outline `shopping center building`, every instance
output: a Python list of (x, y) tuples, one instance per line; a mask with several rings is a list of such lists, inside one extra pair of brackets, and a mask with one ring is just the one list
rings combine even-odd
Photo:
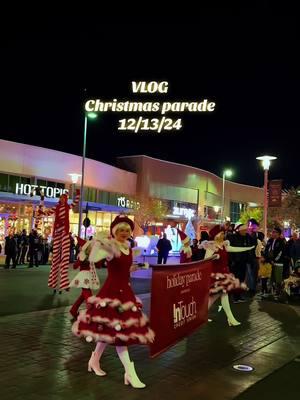
[[(170, 220), (176, 220), (184, 226), (189, 219), (193, 220), (197, 230), (206, 229), (220, 221), (222, 208), (223, 180), (212, 173), (193, 167), (140, 155), (140, 156), (117, 157), (116, 167), (86, 158), (84, 199), (83, 203), (84, 217), (88, 214), (91, 223), (86, 236), (93, 236), (96, 231), (108, 230), (112, 220), (118, 213), (125, 213), (134, 219), (134, 209), (137, 200), (150, 197), (164, 201), (168, 208), (166, 216), (159, 221), (154, 222), (150, 228), (152, 234), (159, 234), (168, 227)], [(43, 190), (45, 194), (45, 207), (53, 207), (62, 193), (67, 192), (73, 197), (75, 188), (80, 186), (80, 180), (76, 183), (72, 183), (71, 174), (81, 174), (81, 157), (58, 151), (4, 140), (0, 140), (0, 241), (2, 242), (9, 229), (14, 228), (16, 232), (26, 228), (27, 233), (33, 225), (34, 211), (40, 200), (39, 191)], [(263, 189), (226, 180), (224, 195), (224, 217), (234, 222), (238, 221), (241, 211), (248, 207), (254, 207), (263, 204)], [(79, 211), (76, 207), (70, 216), (71, 232), (78, 233)], [(42, 229), (44, 235), (51, 235), (53, 218), (44, 218)]]

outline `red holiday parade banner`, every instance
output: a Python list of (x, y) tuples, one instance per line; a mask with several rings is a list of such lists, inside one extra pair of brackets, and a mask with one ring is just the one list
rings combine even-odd
[(151, 297), (151, 308), (150, 319), (151, 327), (156, 334), (154, 343), (150, 347), (150, 355), (152, 358), (157, 356), (190, 334), (202, 325), (208, 321), (208, 303), (210, 279), (213, 259), (175, 265), (153, 265)]

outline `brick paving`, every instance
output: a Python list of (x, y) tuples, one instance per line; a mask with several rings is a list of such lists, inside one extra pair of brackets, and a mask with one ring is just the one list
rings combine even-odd
[[(147, 347), (141, 346), (130, 347), (130, 353), (141, 379), (148, 385), (143, 391), (124, 386), (122, 379), (123, 369), (113, 347), (108, 348), (102, 359), (102, 367), (109, 374), (104, 378), (87, 372), (87, 364), (93, 345), (72, 335), (68, 311), (69, 307), (62, 307), (0, 316), (1, 347), (0, 358), (0, 372), (1, 398), (6, 400), (65, 399), (92, 400), (137, 399), (142, 395), (144, 399), (222, 399), (232, 399), (247, 388), (300, 354), (300, 307), (253, 300), (246, 303), (233, 305), (233, 310), (242, 325), (237, 327), (227, 327), (224, 312), (217, 313), (217, 304), (209, 316), (214, 320), (157, 358), (150, 360)], [(232, 370), (233, 362), (254, 364), (255, 372), (251, 374), (238, 373)], [(149, 294), (142, 295), (146, 312), (148, 312), (150, 299)], [(26, 296), (22, 295), (14, 300), (26, 302)], [(142, 288), (142, 282), (134, 281), (135, 286)], [(0, 293), (0, 302), (4, 294)]]

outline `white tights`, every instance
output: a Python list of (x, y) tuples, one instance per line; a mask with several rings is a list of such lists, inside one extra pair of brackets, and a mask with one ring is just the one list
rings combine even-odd
[[(129, 354), (127, 346), (116, 346), (116, 350), (119, 357), (123, 365), (126, 372), (127, 372), (131, 362), (129, 356)], [(107, 345), (107, 343), (99, 342), (97, 342), (95, 350), (94, 349), (95, 354), (99, 361)]]

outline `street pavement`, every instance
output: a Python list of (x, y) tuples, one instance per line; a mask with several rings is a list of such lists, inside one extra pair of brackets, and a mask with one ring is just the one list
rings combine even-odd
[[(130, 348), (131, 357), (142, 380), (147, 386), (143, 391), (123, 385), (123, 369), (113, 347), (109, 347), (102, 358), (102, 366), (108, 375), (102, 378), (87, 372), (87, 363), (94, 345), (72, 335), (68, 309), (79, 293), (75, 289), (68, 293), (53, 295), (46, 285), (50, 266), (29, 269), (20, 266), (15, 270), (0, 270), (0, 333), (1, 337), (0, 370), (1, 399), (28, 400), (69, 399), (92, 400), (139, 399), (142, 395), (144, 399), (200, 400), (232, 399), (245, 400), (261, 398), (275, 400), (283, 397), (283, 384), (293, 389), (293, 384), (299, 374), (300, 336), (300, 306), (250, 299), (245, 303), (232, 305), (233, 312), (243, 325), (236, 327), (229, 327), (223, 312), (218, 313), (218, 304), (209, 312), (212, 321), (155, 359), (150, 359), (148, 349), (143, 346), (134, 346)], [(143, 299), (145, 310), (149, 314), (150, 294), (150, 275), (137, 274), (132, 281), (133, 290)], [(253, 372), (238, 372), (231, 367), (235, 364), (246, 364), (254, 367)], [(101, 270), (99, 276), (103, 284), (106, 270)], [(69, 272), (73, 277), (74, 271)]]

